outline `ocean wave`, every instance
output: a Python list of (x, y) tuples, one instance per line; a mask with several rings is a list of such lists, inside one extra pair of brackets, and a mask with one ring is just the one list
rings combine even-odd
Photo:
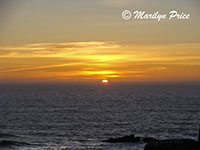
[(15, 146), (26, 146), (31, 145), (31, 144), (24, 142), (15, 141), (9, 140), (0, 140), (0, 147), (4, 147)]
[(0, 133), (0, 138), (3, 137), (19, 137), (17, 135), (6, 133)]

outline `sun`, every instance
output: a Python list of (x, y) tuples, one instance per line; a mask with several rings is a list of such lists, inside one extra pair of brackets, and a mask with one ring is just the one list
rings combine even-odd
[(101, 81), (103, 82), (101, 83), (108, 83), (109, 81), (105, 79)]

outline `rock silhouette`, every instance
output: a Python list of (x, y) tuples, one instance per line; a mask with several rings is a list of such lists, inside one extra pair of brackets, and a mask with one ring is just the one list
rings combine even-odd
[(132, 143), (139, 142), (145, 142), (145, 143), (158, 141), (159, 140), (149, 137), (135, 137), (135, 135), (133, 134), (129, 135), (127, 135), (122, 137), (116, 138), (111, 138), (107, 140), (104, 140), (104, 142), (115, 143), (128, 142)]
[(147, 143), (144, 149), (145, 150), (200, 150), (200, 143), (194, 140), (190, 139), (171, 139), (167, 140), (161, 140), (153, 142)]
[(142, 141), (146, 143), (158, 141), (160, 140), (150, 137), (144, 137)]
[(128, 135), (122, 137), (116, 138), (111, 138), (107, 140), (103, 141), (104, 142), (116, 143), (127, 142), (136, 143), (134, 142), (139, 142), (148, 143), (145, 146), (144, 150), (200, 150), (200, 129), (199, 127), (199, 132), (198, 141), (196, 141), (192, 139), (174, 139), (160, 140), (150, 137), (135, 137), (135, 135), (134, 134)]

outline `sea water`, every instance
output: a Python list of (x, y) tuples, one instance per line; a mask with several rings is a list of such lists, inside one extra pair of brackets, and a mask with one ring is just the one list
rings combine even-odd
[[(13, 149), (20, 150), (105, 150), (142, 150), (146, 143), (107, 143), (102, 141), (113, 137), (120, 137), (126, 135), (134, 134), (137, 136), (142, 136), (153, 137), (158, 139), (181, 138), (188, 138), (197, 139), (198, 133), (198, 127), (200, 123), (200, 84), (186, 83), (128, 83), (90, 84), (68, 83), (32, 84), (0, 84), (0, 149), (5, 150)], [(5, 140), (10, 142), (5, 145)]]

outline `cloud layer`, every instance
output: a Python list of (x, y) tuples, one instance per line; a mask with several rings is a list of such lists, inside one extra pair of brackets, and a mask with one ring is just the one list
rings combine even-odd
[(0, 62), (1, 66), (0, 71), (0, 80), (9, 80), (52, 81), (94, 81), (103, 79), (107, 79), (119, 81), (152, 81), (156, 80), (160, 81), (175, 80), (199, 80), (200, 74), (200, 44), (197, 43), (161, 45), (123, 45), (112, 42), (73, 42), (71, 43), (40, 43), (12, 46), (0, 46)]

